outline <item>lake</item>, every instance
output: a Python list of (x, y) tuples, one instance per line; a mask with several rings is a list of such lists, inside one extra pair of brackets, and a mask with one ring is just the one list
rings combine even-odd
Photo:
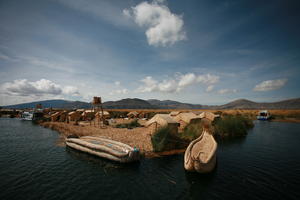
[(59, 134), (54, 131), (35, 125), (30, 122), (17, 119), (0, 118), (0, 199), (101, 199), (224, 199), (238, 198), (243, 199), (300, 199), (300, 124), (293, 123), (265, 122), (255, 121), (255, 126), (245, 138), (218, 141), (217, 167), (213, 173), (206, 175), (201, 175), (194, 173), (187, 173), (183, 167), (183, 154), (159, 158), (145, 159), (138, 163), (121, 165), (67, 148), (59, 144)]

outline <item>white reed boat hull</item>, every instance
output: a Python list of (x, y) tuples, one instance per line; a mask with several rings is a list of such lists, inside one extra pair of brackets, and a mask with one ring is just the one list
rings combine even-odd
[(184, 166), (187, 171), (195, 171), (201, 173), (208, 173), (212, 171), (215, 168), (216, 164), (216, 156), (217, 144), (212, 135), (210, 134), (206, 131), (204, 131), (200, 137), (192, 141), (189, 145), (185, 152), (184, 159)]
[(130, 146), (123, 143), (108, 139), (99, 137), (85, 136), (84, 137), (76, 138), (67, 138), (66, 141), (66, 145), (77, 150), (91, 154), (100, 157), (108, 159), (114, 161), (124, 163), (136, 161), (140, 159), (140, 154), (138, 149), (130, 147)]

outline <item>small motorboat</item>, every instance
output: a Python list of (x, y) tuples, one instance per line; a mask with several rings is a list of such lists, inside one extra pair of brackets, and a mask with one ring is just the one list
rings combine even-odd
[(185, 152), (184, 159), (184, 166), (187, 171), (195, 171), (201, 173), (208, 173), (212, 171), (215, 167), (216, 163), (216, 158), (217, 144), (212, 135), (206, 130), (204, 130), (201, 135), (190, 143)]
[(26, 111), (21, 114), (21, 119), (27, 121), (32, 121), (33, 119), (33, 113), (32, 112), (28, 112)]
[(120, 142), (108, 139), (102, 137), (88, 136), (82, 136), (84, 137), (76, 138), (67, 138), (66, 141), (66, 145), (77, 150), (88, 153), (93, 155), (111, 160), (118, 162), (125, 163), (136, 161), (140, 160), (140, 154), (139, 149), (136, 148)]
[(259, 113), (257, 117), (258, 120), (264, 120), (262, 121), (266, 120), (269, 120), (271, 116), (270, 117), (270, 113), (266, 110), (262, 110), (260, 111), (259, 112)]

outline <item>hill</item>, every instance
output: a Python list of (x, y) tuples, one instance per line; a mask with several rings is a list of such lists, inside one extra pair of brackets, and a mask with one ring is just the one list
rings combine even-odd
[(269, 103), (264, 102), (262, 103), (255, 102), (245, 99), (240, 99), (230, 102), (230, 103), (219, 106), (216, 106), (216, 109), (300, 109), (300, 98), (296, 98), (294, 99), (290, 99), (282, 101), (275, 102)]
[(160, 107), (155, 106), (144, 100), (136, 98), (131, 99), (129, 98), (125, 99), (124, 99), (117, 101), (108, 101), (103, 103), (103, 107), (109, 109), (157, 109)]
[(24, 109), (26, 108), (36, 108), (34, 107), (38, 104), (42, 104), (43, 108), (51, 108), (49, 107), (56, 108), (63, 108), (67, 109), (82, 108), (90, 108), (91, 106), (91, 104), (86, 102), (76, 101), (71, 101), (63, 100), (57, 99), (59, 100), (48, 100), (31, 102), (27, 103), (13, 105), (5, 106), (2, 107), (6, 108)]
[(151, 100), (147, 100), (150, 104), (160, 108), (163, 109), (202, 109), (203, 107), (202, 105), (198, 104), (192, 104), (177, 102), (179, 101), (163, 100), (164, 101), (153, 99), (149, 99)]
[[(267, 103), (266, 102), (260, 103), (252, 101), (245, 99), (239, 99), (223, 105), (215, 106), (209, 106), (198, 104), (192, 104), (177, 102), (179, 101), (163, 100), (164, 101), (154, 99), (146, 100), (135, 98), (129, 98), (116, 101), (108, 101), (103, 103), (103, 108), (110, 109), (300, 109), (300, 98), (290, 99), (282, 101)], [(39, 101), (27, 103), (5, 106), (2, 108), (14, 108), (19, 109), (30, 108), (34, 108), (36, 104), (41, 104), (45, 108), (58, 108), (71, 109), (84, 108), (86, 109), (91, 108), (91, 104), (86, 102), (78, 101), (54, 100), (46, 100), (44, 101)]]

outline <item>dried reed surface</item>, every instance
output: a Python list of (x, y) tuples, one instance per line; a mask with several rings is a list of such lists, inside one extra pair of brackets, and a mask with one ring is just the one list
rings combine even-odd
[[(220, 114), (221, 116), (228, 115), (237, 115), (239, 114), (244, 115), (252, 119), (256, 119), (256, 115), (257, 116), (260, 109), (253, 110), (243, 109), (222, 110), (201, 109), (192, 109), (194, 110), (188, 109), (138, 109), (140, 110), (134, 109), (107, 109), (107, 111), (112, 111), (129, 112), (133, 110), (137, 111), (138, 112), (142, 112), (165, 113), (169, 113), (173, 111), (180, 111), (184, 112), (197, 111), (203, 112), (204, 111), (211, 112), (215, 114)], [(291, 122), (296, 122), (300, 123), (300, 110), (277, 110), (273, 109), (275, 110), (269, 110), (270, 113), (273, 117), (272, 121)]]
[(114, 128), (111, 126), (107, 126), (107, 128), (94, 127), (93, 122), (91, 126), (89, 122), (84, 125), (77, 126), (72, 123), (52, 122), (45, 122), (41, 124), (41, 125), (47, 128), (50, 128), (57, 131), (62, 134), (66, 137), (70, 135), (85, 136), (103, 136), (110, 139), (122, 142), (129, 145), (133, 147), (138, 147), (141, 151), (143, 153), (147, 156), (149, 154), (153, 151), (151, 142), (150, 129), (144, 127), (140, 127), (132, 129), (120, 128)]

